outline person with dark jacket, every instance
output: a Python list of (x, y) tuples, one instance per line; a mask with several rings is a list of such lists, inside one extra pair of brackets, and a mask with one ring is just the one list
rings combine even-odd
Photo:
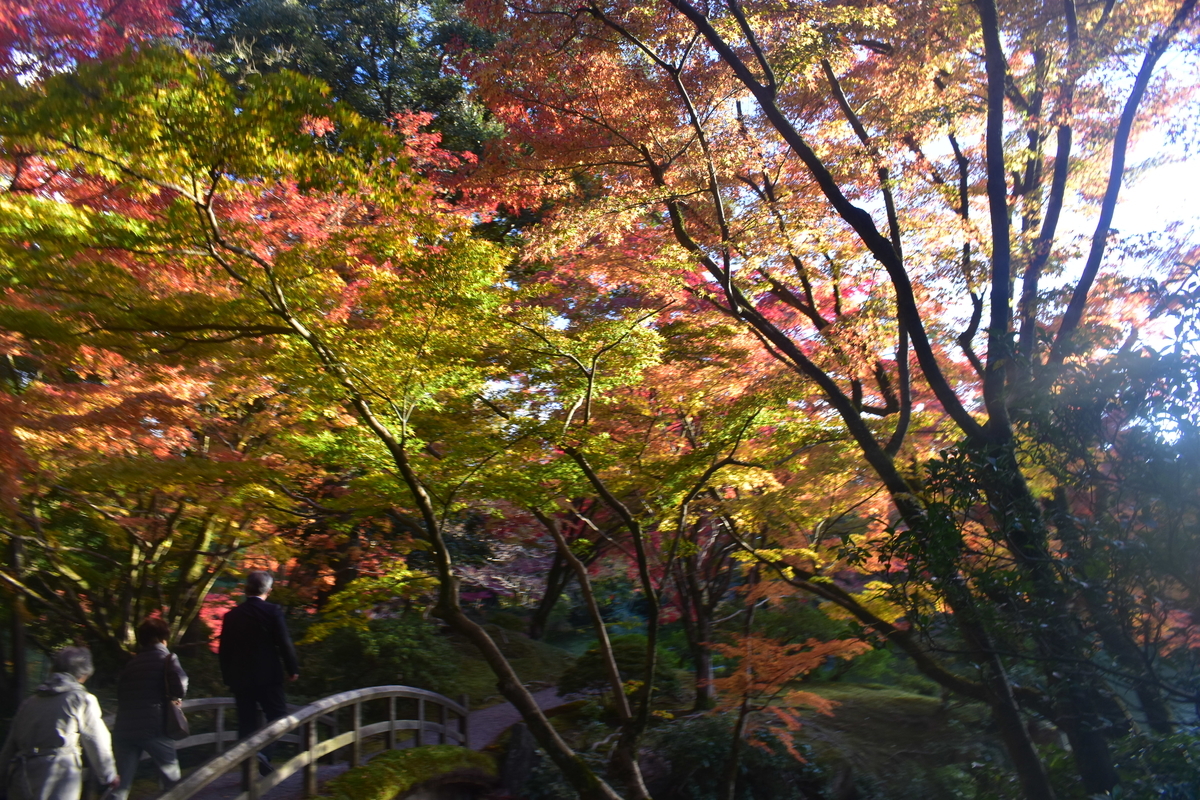
[(101, 783), (116, 788), (119, 781), (112, 754), (110, 733), (102, 720), (98, 700), (82, 686), (94, 670), (90, 651), (82, 647), (65, 647), (55, 655), (52, 663), (54, 671), (20, 706), (9, 730), (7, 739), (0, 751), (0, 795), (7, 793), (9, 800), (79, 800), (83, 787), (83, 753)]
[[(260, 707), (267, 723), (285, 715), (287, 711), (283, 679), (296, 680), (298, 676), (297, 658), (286, 626), (283, 610), (280, 606), (266, 602), (273, 585), (273, 577), (266, 571), (253, 571), (248, 574), (245, 586), (247, 599), (224, 615), (220, 637), (219, 654), (223, 680), (232, 689), (237, 707), (239, 739), (244, 739), (260, 728), (258, 717)], [(274, 746), (268, 746), (259, 755), (259, 773), (266, 774), (273, 770), (269, 759)]]
[(129, 793), (142, 753), (148, 754), (160, 773), (163, 788), (169, 788), (179, 781), (181, 775), (174, 742), (165, 732), (166, 705), (172, 700), (182, 698), (187, 691), (188, 679), (176, 656), (169, 652), (166, 644), (170, 637), (169, 626), (161, 619), (149, 618), (138, 627), (136, 635), (139, 651), (120, 674), (117, 687), (117, 713), (113, 730), (114, 752), (121, 781), (120, 786), (112, 795), (113, 800), (125, 800)]

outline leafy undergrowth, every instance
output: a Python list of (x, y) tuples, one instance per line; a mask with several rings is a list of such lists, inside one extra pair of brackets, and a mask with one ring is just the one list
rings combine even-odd
[[(828, 771), (830, 784), (849, 792), (852, 785), (860, 798), (885, 798), (889, 800), (1004, 797), (1009, 787), (1003, 786), (1010, 778), (1003, 765), (1000, 745), (990, 729), (986, 709), (979, 704), (945, 703), (937, 698), (885, 687), (841, 683), (805, 687), (837, 703), (832, 716), (809, 714), (797, 737), (811, 746), (815, 759)], [(826, 796), (838, 796), (837, 789)]]
[(324, 787), (321, 796), (341, 800), (389, 800), (427, 781), (449, 773), (462, 771), (481, 772), (490, 777), (496, 777), (496, 764), (490, 756), (461, 747), (449, 745), (436, 745), (387, 752), (375, 757), (365, 765), (354, 768), (331, 780)]
[[(990, 730), (986, 709), (977, 704), (943, 703), (939, 698), (879, 685), (847, 683), (805, 683), (804, 688), (838, 703), (830, 717), (807, 712), (795, 743), (805, 762), (797, 762), (780, 742), (769, 735), (758, 737), (762, 747), (744, 746), (739, 782), (738, 800), (781, 800), (786, 797), (836, 800), (996, 800), (1018, 796), (997, 741)], [(647, 735), (643, 757), (644, 776), (656, 800), (716, 800), (726, 768), (731, 715), (694, 716), (678, 706), (673, 720), (665, 707)], [(587, 758), (599, 752), (594, 746), (612, 734), (612, 719), (599, 702), (592, 702), (565, 712), (552, 721), (562, 734)], [(567, 800), (574, 796), (544, 759), (527, 787), (530, 800)], [(604, 771), (603, 758), (595, 757), (593, 767)]]
[[(534, 684), (555, 685), (560, 677), (572, 664), (573, 658), (569, 652), (549, 644), (531, 639), (523, 633), (490, 624), (484, 626), (506, 656), (525, 685)], [(456, 635), (448, 638), (458, 658), (457, 692), (468, 694), (473, 709), (501, 701), (496, 685), (496, 677), (473, 645)]]

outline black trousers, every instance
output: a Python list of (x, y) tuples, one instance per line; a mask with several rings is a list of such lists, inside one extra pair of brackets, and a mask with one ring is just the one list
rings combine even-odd
[[(238, 718), (238, 740), (247, 738), (266, 724), (287, 714), (287, 708), (283, 684), (233, 689)], [(274, 752), (276, 743), (271, 743), (260, 752), (269, 760)], [(260, 723), (259, 709), (261, 708), (263, 721)]]

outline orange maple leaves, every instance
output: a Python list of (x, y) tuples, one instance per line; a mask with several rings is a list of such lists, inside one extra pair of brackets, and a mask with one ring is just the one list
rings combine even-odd
[(835, 658), (849, 659), (870, 650), (872, 645), (862, 640), (832, 640), (824, 642), (811, 638), (801, 643), (785, 643), (754, 633), (737, 637), (730, 643), (711, 643), (712, 649), (738, 663), (726, 676), (714, 679), (713, 683), (722, 699), (720, 710), (727, 711), (743, 706), (748, 714), (761, 713), (771, 715), (755, 726), (747, 725), (748, 744), (770, 751), (762, 736), (769, 733), (779, 740), (794, 758), (804, 761), (796, 747), (793, 735), (801, 727), (800, 710), (808, 707), (828, 716), (837, 703), (818, 694), (793, 688), (796, 681)]

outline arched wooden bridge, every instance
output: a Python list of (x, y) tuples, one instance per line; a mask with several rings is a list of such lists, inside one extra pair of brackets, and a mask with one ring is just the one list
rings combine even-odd
[[(187, 800), (198, 797), (212, 782), (233, 771), (241, 772), (244, 791), (234, 800), (256, 800), (288, 778), (302, 771), (303, 797), (316, 796), (318, 759), (347, 749), (349, 766), (361, 764), (369, 739), (381, 740), (383, 749), (436, 743), (468, 746), (468, 709), (465, 697), (460, 703), (434, 692), (398, 685), (365, 688), (332, 695), (306, 706), (294, 707), (288, 715), (272, 722), (244, 741), (236, 741), (236, 730), (226, 727), (226, 712), (235, 706), (233, 698), (206, 698), (184, 701), (183, 707), (194, 727), (206, 713), (213, 715), (213, 730), (194, 734), (176, 743), (179, 750), (205, 745), (214, 746), (217, 754), (185, 776), (177, 785), (162, 795), (160, 800)], [(267, 776), (258, 776), (256, 752), (275, 742), (295, 743), (298, 752)], [(349, 723), (339, 722), (348, 709)]]

